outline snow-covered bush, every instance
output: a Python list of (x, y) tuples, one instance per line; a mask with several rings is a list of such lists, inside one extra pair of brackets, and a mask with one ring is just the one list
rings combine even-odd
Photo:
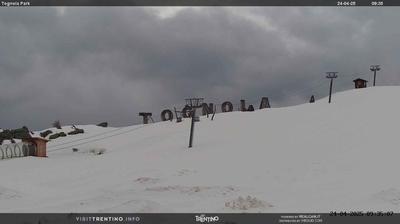
[(84, 133), (84, 130), (83, 129), (75, 128), (76, 129), (70, 132), (68, 132), (68, 135), (73, 135), (80, 134)]
[(108, 122), (104, 122), (97, 124), (97, 126), (102, 127), (108, 127)]

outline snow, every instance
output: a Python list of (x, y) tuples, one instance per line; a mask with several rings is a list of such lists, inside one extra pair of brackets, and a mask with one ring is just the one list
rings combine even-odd
[[(400, 87), (373, 87), (336, 93), (329, 105), (326, 98), (313, 103), (290, 107), (265, 109), (252, 112), (235, 112), (216, 114), (214, 121), (201, 116), (201, 122), (196, 123), (193, 149), (187, 148), (189, 138), (190, 120), (186, 119), (180, 123), (166, 121), (152, 124), (115, 128), (105, 128), (92, 125), (76, 125), (86, 133), (52, 140), (48, 143), (48, 158), (27, 157), (0, 161), (0, 212), (322, 212), (350, 210), (355, 211), (400, 211), (400, 180), (396, 177), (400, 166), (398, 159), (400, 155), (399, 147), (400, 105), (397, 98), (400, 94)], [(62, 128), (66, 133), (72, 130), (69, 125)], [(73, 152), (71, 148), (77, 148), (79, 152)]]

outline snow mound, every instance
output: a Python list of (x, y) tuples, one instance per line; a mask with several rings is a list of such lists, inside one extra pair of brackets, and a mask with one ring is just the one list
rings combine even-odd
[(158, 178), (145, 177), (142, 177), (138, 178), (134, 181), (142, 184), (154, 184), (159, 182), (161, 180)]
[(181, 194), (194, 195), (199, 195), (204, 197), (217, 196), (229, 194), (237, 190), (234, 187), (230, 186), (225, 187), (213, 186), (182, 186), (176, 185), (178, 186), (164, 186), (152, 187), (148, 187), (145, 189), (146, 191), (161, 192), (172, 192)]
[(255, 197), (248, 196), (246, 197), (239, 196), (238, 198), (231, 201), (229, 201), (225, 203), (225, 207), (236, 210), (242, 210), (257, 209), (259, 208), (274, 207), (268, 203), (265, 202), (260, 200)]
[(0, 186), (0, 201), (6, 200), (8, 199), (12, 199), (21, 197), (21, 194), (19, 192), (15, 191), (15, 190)]
[(389, 188), (389, 189), (381, 191), (373, 196), (375, 199), (394, 205), (400, 205), (400, 190), (399, 190), (395, 188)]

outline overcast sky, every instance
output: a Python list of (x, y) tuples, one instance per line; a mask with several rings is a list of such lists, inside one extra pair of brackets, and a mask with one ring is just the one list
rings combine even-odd
[(49, 127), (54, 120), (60, 119), (63, 124), (87, 124), (107, 121), (114, 127), (142, 122), (137, 113), (144, 111), (153, 112), (153, 117), (159, 120), (161, 109), (184, 105), (184, 98), (194, 96), (205, 97), (207, 102), (222, 103), (228, 99), (237, 104), (241, 98), (258, 106), (261, 96), (268, 96), (272, 106), (286, 106), (306, 102), (313, 93), (318, 99), (327, 95), (329, 84), (324, 72), (337, 70), (339, 77), (335, 82), (335, 92), (351, 88), (353, 78), (360, 77), (372, 81), (372, 74), (369, 70), (370, 64), (380, 64), (382, 68), (377, 77), (378, 85), (399, 85), (400, 33), (400, 8), (376, 8), (361, 7), (353, 8), (317, 7), (240, 7), (172, 8), (130, 7), (8, 8), (2, 7), (0, 13), (0, 128), (14, 128), (26, 125), (32, 129), (43, 129)]

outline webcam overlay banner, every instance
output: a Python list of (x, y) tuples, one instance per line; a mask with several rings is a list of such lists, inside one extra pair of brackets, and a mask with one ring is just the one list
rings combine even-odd
[(380, 6), (400, 6), (400, 1), (396, 0), (351, 0), (347, 1), (329, 0), (24, 0), (20, 1), (10, 0), (0, 0), (0, 7), (16, 7), (20, 6), (24, 7), (29, 6), (338, 6), (342, 7), (367, 6), (379, 7)]
[(319, 213), (245, 213), (238, 214), (226, 213), (185, 213), (181, 214), (175, 213), (145, 213), (147, 214), (139, 213), (72, 213), (68, 214), (54, 213), (45, 214), (43, 213), (27, 213), (23, 214), (19, 213), (0, 213), (0, 223), (15, 224), (34, 224), (41, 223), (45, 224), (55, 223), (59, 224), (106, 223), (141, 224), (199, 224), (203, 223), (226, 224), (268, 224), (291, 223), (314, 223), (345, 224), (364, 223), (362, 224), (377, 223), (394, 224), (400, 223), (400, 214), (389, 212), (383, 212), (341, 212)]

